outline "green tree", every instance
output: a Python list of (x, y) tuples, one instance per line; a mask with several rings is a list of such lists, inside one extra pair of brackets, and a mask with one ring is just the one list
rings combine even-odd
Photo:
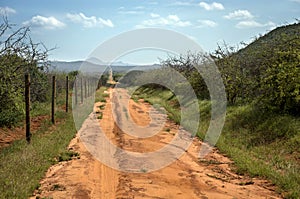
[[(187, 80), (187, 81), (192, 87), (198, 98), (203, 99), (209, 99), (209, 93), (205, 82), (202, 76), (204, 74), (200, 74), (195, 67), (196, 66), (201, 66), (205, 67), (204, 64), (207, 59), (207, 55), (201, 53), (197, 53), (187, 52), (188, 53), (184, 55), (174, 56), (170, 56), (165, 60), (161, 61), (161, 65), (164, 67), (169, 67), (177, 71), (183, 75)], [(178, 87), (185, 87), (185, 85), (179, 84)]]
[(270, 64), (266, 71), (263, 74), (262, 78), (262, 82), (261, 93), (262, 91), (261, 99), (269, 108), (277, 110), (286, 112), (290, 112), (294, 114), (299, 114), (300, 110), (300, 49), (291, 49), (284, 52), (277, 52), (274, 54), (275, 60), (274, 62)]
[(48, 88), (46, 72), (48, 66), (47, 55), (48, 50), (41, 44), (33, 43), (29, 35), (29, 27), (23, 27), (15, 29), (14, 25), (9, 24), (7, 19), (3, 16), (3, 21), (0, 26), (0, 126), (9, 126), (21, 119), (24, 113), (24, 105), (23, 101), (24, 89), (24, 74), (29, 73), (31, 77), (31, 102), (40, 101), (45, 101), (47, 98), (47, 94)]

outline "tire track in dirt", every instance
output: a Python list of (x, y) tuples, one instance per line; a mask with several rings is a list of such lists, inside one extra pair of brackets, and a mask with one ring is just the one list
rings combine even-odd
[[(153, 172), (147, 173), (127, 173), (121, 172), (119, 175), (119, 181), (116, 198), (235, 198), (281, 198), (274, 192), (274, 188), (268, 181), (256, 179), (245, 176), (240, 176), (231, 171), (231, 167), (233, 162), (219, 153), (216, 149), (203, 160), (199, 160), (197, 156), (201, 146), (201, 142), (196, 137), (192, 145), (183, 156), (169, 166)], [(148, 139), (142, 139), (131, 136), (121, 130), (115, 122), (113, 131), (119, 147), (123, 150), (142, 152), (154, 151), (152, 145), (156, 145), (155, 150), (160, 148), (169, 143), (176, 132), (180, 127), (168, 120), (164, 129), (152, 138)], [(142, 114), (149, 114), (149, 107), (141, 100), (138, 104), (132, 100), (129, 103), (130, 115), (134, 121), (140, 125), (145, 125), (145, 122), (139, 120)], [(124, 122), (124, 112), (121, 107), (122, 101), (115, 96), (111, 99), (115, 104), (115, 120), (121, 126)], [(119, 162), (119, 167), (126, 166), (131, 162)], [(114, 155), (118, 160), (122, 153), (120, 150)], [(121, 99), (126, 99), (127, 92), (124, 90)], [(170, 132), (163, 131), (170, 128)], [(148, 124), (150, 121), (146, 119)], [(263, 186), (268, 188), (261, 188)]]
[[(197, 198), (204, 199), (211, 198), (215, 199), (220, 198), (230, 199), (235, 198), (247, 199), (266, 198), (270, 199), (281, 198), (275, 191), (275, 187), (268, 181), (235, 174), (231, 169), (233, 162), (225, 156), (220, 154), (216, 148), (204, 159), (199, 159), (198, 154), (202, 143), (196, 138), (193, 139), (193, 143), (183, 155), (167, 167), (151, 172), (142, 169), (139, 173), (121, 172), (113, 169), (103, 164), (93, 157), (82, 142), (82, 140), (87, 138), (92, 147), (97, 137), (93, 133), (91, 125), (89, 130), (85, 131), (82, 138), (76, 137), (70, 144), (70, 148), (75, 151), (80, 153), (80, 159), (76, 159), (68, 162), (63, 162), (50, 168), (47, 173), (45, 178), (41, 181), (41, 187), (35, 194), (40, 197), (67, 198), (81, 198), (126, 199), (139, 198), (158, 199), (181, 198)], [(108, 99), (103, 113), (103, 117), (99, 124), (103, 132), (110, 140), (115, 145), (120, 147), (112, 154), (120, 169), (124, 169), (138, 163), (132, 159), (123, 158), (127, 155), (121, 150), (143, 153), (155, 151), (163, 147), (172, 140), (180, 127), (171, 121), (166, 121), (163, 128), (154, 136), (147, 138), (139, 138), (129, 135), (128, 132), (123, 132), (118, 125), (123, 124), (126, 118), (130, 115), (133, 121), (141, 126), (145, 126), (151, 122), (149, 115), (151, 108), (149, 104), (145, 103), (141, 100), (137, 103), (130, 99), (129, 106), (129, 113), (126, 113), (123, 109), (124, 104), (123, 99), (128, 98), (127, 93), (124, 89), (121, 94), (122, 99), (118, 99), (113, 95)], [(58, 185), (63, 188), (59, 190), (53, 189), (53, 185)], [(163, 118), (162, 113), (154, 112), (155, 116)], [(113, 118), (112, 110), (114, 108), (115, 120)], [(95, 108), (99, 106), (99, 103), (95, 103)]]
[[(131, 181), (126, 174), (127, 173), (120, 173), (119, 176), (118, 184), (117, 188), (116, 197), (117, 199), (134, 198), (134, 193), (132, 193), (132, 190)], [(113, 133), (115, 135), (115, 139), (117, 143), (117, 146), (121, 149), (123, 149), (124, 139), (123, 137), (124, 133), (118, 126), (117, 123), (122, 124), (121, 116), (120, 114), (122, 111), (120, 106), (119, 103), (115, 103), (115, 106), (114, 110), (115, 118), (113, 119), (117, 120), (114, 122)], [(115, 154), (115, 158), (119, 159), (118, 160), (119, 167), (122, 169), (122, 165), (125, 163), (120, 161), (119, 157), (122, 153), (121, 150), (117, 150)], [(117, 102), (118, 100), (116, 95), (112, 96), (112, 102)]]

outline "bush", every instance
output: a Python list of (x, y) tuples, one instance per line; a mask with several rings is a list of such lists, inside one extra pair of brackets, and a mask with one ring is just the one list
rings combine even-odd
[(0, 126), (11, 126), (20, 120), (24, 113), (24, 74), (29, 73), (31, 77), (31, 102), (43, 102), (47, 100), (47, 93), (49, 89), (46, 75), (47, 63), (46, 59), (47, 57), (47, 50), (40, 49), (40, 45), (33, 43), (28, 34), (29, 28), (24, 27), (14, 30), (5, 17), (3, 22), (0, 26), (0, 104)]

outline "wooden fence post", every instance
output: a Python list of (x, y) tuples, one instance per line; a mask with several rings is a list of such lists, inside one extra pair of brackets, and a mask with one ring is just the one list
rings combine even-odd
[(90, 95), (90, 85), (89, 84), (90, 82), (88, 78), (87, 83), (87, 92), (88, 98)]
[(84, 83), (85, 87), (84, 85), (85, 89), (85, 98), (87, 98), (87, 82), (86, 81), (88, 80), (85, 79)]
[(56, 84), (55, 80), (55, 76), (53, 76), (52, 79), (52, 104), (51, 119), (52, 123), (55, 124), (55, 89), (56, 87), (55, 82)]
[(100, 81), (98, 80), (96, 80), (97, 84), (97, 90), (101, 89), (100, 88)]
[(31, 140), (30, 123), (30, 78), (29, 74), (25, 74), (25, 102), (26, 118), (26, 139), (29, 144)]
[(80, 83), (81, 89), (81, 102), (83, 105), (83, 79), (81, 77), (81, 85)]
[(68, 111), (68, 106), (69, 92), (69, 83), (68, 76), (66, 76), (66, 109), (65, 109), (67, 113)]
[(75, 100), (75, 104), (76, 106), (78, 102), (77, 93), (77, 77), (74, 82), (74, 90)]

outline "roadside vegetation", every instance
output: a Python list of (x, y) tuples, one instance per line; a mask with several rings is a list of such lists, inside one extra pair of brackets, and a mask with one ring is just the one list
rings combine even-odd
[[(211, 55), (219, 69), (224, 83), (227, 97), (227, 109), (225, 125), (217, 144), (219, 150), (230, 157), (235, 163), (236, 173), (269, 179), (278, 187), (278, 191), (286, 198), (300, 198), (300, 192), (300, 84), (300, 23), (280, 27), (263, 36), (256, 38), (254, 42), (239, 50), (225, 45), (220, 47)], [(197, 135), (203, 140), (211, 118), (211, 104), (208, 90), (200, 74), (193, 68), (193, 64), (200, 64), (204, 55), (188, 53), (184, 55), (172, 57), (162, 62), (163, 69), (142, 73), (140, 79), (145, 80), (149, 75), (159, 79), (165, 67), (170, 67), (181, 73), (191, 84), (198, 98), (200, 111), (200, 123)], [(167, 110), (170, 118), (180, 124), (180, 107), (176, 100), (177, 96), (168, 89), (158, 84), (148, 84), (134, 92), (133, 99), (142, 98), (153, 104), (159, 104)], [(176, 83), (180, 86), (180, 82)]]
[(30, 90), (31, 116), (46, 115), (50, 109), (51, 85), (51, 79), (54, 74), (56, 77), (57, 102), (59, 103), (64, 98), (58, 98), (59, 94), (65, 91), (65, 76), (69, 74), (70, 86), (71, 89), (77, 73), (76, 71), (68, 73), (49, 71), (48, 52), (52, 49), (48, 49), (41, 43), (34, 43), (29, 35), (30, 29), (27, 27), (23, 27), (19, 28), (9, 22), (4, 16), (2, 22), (0, 25), (0, 102), (0, 127), (11, 127), (23, 124), (25, 113), (24, 93), (25, 83), (25, 74), (30, 74)]
[[(31, 142), (29, 145), (25, 139), (17, 140), (13, 142), (10, 146), (1, 149), (0, 154), (0, 198), (27, 198), (33, 194), (34, 190), (38, 190), (40, 181), (44, 176), (49, 167), (52, 165), (62, 161), (68, 161), (74, 158), (80, 158), (80, 154), (68, 149), (68, 146), (71, 140), (75, 135), (77, 131), (75, 127), (72, 112), (66, 113), (63, 108), (56, 112), (56, 126), (52, 125), (50, 118), (44, 121), (40, 128), (33, 132)], [(96, 92), (97, 100), (103, 102), (107, 96), (107, 95), (102, 92), (107, 88), (103, 87)], [(57, 106), (64, 106), (64, 96), (62, 92), (58, 97)], [(39, 108), (44, 109), (43, 105), (36, 109), (37, 112), (44, 110), (39, 110)], [(71, 101), (69, 105), (71, 107)], [(48, 109), (50, 111), (50, 105)]]
[[(216, 146), (223, 153), (229, 156), (235, 163), (234, 170), (239, 174), (249, 175), (252, 177), (261, 177), (270, 180), (279, 187), (278, 192), (283, 194), (287, 198), (299, 198), (300, 176), (300, 163), (299, 159), (300, 151), (299, 147), (300, 143), (300, 118), (295, 116), (285, 115), (269, 112), (262, 113), (255, 105), (251, 104), (245, 105), (232, 105), (227, 108), (227, 113), (225, 125)], [(159, 104), (167, 110), (169, 118), (180, 124), (180, 107), (174, 105), (174, 101), (169, 97), (175, 95), (167, 89), (157, 89), (153, 90), (145, 87), (136, 91), (133, 96), (135, 98), (142, 98), (146, 101), (152, 104)], [(210, 109), (211, 105), (209, 100), (199, 100), (200, 113), (201, 118), (197, 136), (203, 140), (210, 121)]]
[(1, 150), (0, 157), (0, 198), (26, 198), (32, 195), (33, 191), (39, 187), (39, 181), (44, 177), (45, 173), (51, 165), (61, 161), (70, 159), (74, 154), (68, 151), (67, 147), (70, 141), (74, 136), (76, 132), (74, 125), (73, 119), (71, 114), (62, 113), (64, 117), (63, 121), (60, 121), (60, 124), (55, 127), (48, 125), (48, 128), (35, 132), (32, 137), (31, 144), (28, 144), (25, 139), (18, 140), (8, 147)]
[[(0, 28), (0, 128), (2, 128), (4, 133), (8, 130), (12, 133), (14, 133), (14, 128), (18, 127), (22, 129), (24, 125), (25, 115), (24, 90), (24, 75), (29, 73), (31, 82), (30, 87), (30, 101), (31, 105), (30, 110), (31, 119), (34, 120), (40, 116), (44, 116), (31, 129), (32, 137), (29, 145), (20, 135), (17, 140), (9, 140), (10, 145), (0, 149), (0, 198), (26, 198), (32, 195), (33, 191), (39, 187), (39, 182), (43, 177), (48, 168), (55, 163), (73, 158), (77, 158), (78, 154), (67, 149), (69, 143), (76, 133), (72, 113), (65, 113), (65, 92), (66, 86), (65, 79), (67, 74), (69, 78), (70, 94), (77, 71), (68, 73), (49, 71), (47, 57), (49, 50), (41, 43), (34, 43), (31, 39), (29, 34), (30, 30), (26, 27), (19, 28), (15, 25), (10, 24), (4, 16)], [(56, 103), (55, 114), (56, 126), (51, 123), (50, 115), (51, 111), (51, 82), (52, 76), (56, 76)], [(68, 108), (71, 110), (71, 100), (69, 100)], [(14, 139), (14, 135), (10, 136)]]

